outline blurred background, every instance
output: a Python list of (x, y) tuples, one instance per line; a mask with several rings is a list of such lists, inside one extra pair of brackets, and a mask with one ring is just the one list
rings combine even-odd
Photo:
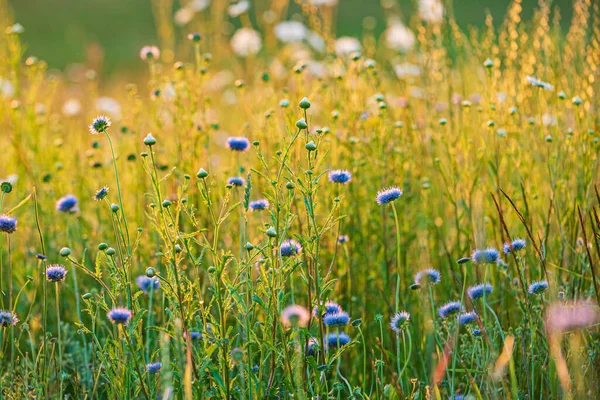
[[(160, 44), (158, 36), (160, 21), (171, 20), (172, 27), (160, 27), (171, 31), (175, 42), (191, 31), (203, 32), (203, 24), (208, 23), (213, 3), (220, 3), (223, 10), (238, 0), (13, 0), (9, 0), (8, 4), (15, 20), (24, 26), (23, 40), (26, 45), (25, 56), (33, 55), (46, 61), (51, 69), (63, 70), (71, 64), (89, 62), (90, 58), (101, 57), (94, 64), (101, 65), (99, 73), (105, 78), (115, 74), (129, 73), (144, 66), (139, 62), (139, 49), (146, 44)], [(408, 23), (416, 8), (411, 0), (337, 0), (335, 30), (338, 36), (348, 35), (360, 37), (365, 25), (365, 19), (377, 37), (386, 29), (385, 21), (392, 11)], [(495, 25), (501, 24), (511, 0), (454, 0), (452, 5), (457, 23), (465, 29), (469, 26), (484, 27), (487, 11), (493, 16)], [(553, 0), (551, 6), (560, 10), (562, 27), (569, 25), (572, 14), (572, 0)], [(285, 10), (289, 19), (301, 18), (301, 3), (316, 0), (299, 0), (293, 1), (279, 0), (288, 3)], [(249, 17), (255, 23), (260, 10), (265, 9), (266, 0), (251, 0)], [(538, 1), (524, 0), (522, 17), (526, 20), (531, 18)], [(230, 18), (229, 25), (223, 26), (224, 33), (231, 32), (240, 24), (239, 18)], [(191, 7), (201, 9), (189, 22), (190, 15), (180, 11)]]

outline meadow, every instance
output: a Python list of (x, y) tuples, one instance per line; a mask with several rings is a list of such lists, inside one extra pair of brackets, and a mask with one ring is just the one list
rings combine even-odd
[[(591, 0), (574, 0), (571, 18), (565, 22), (550, 0), (540, 0), (531, 18), (522, 18), (523, 0), (512, 0), (501, 22), (488, 15), (481, 27), (459, 27), (449, 1), (418, 0), (409, 19), (394, 1), (382, 1), (387, 29), (378, 35), (366, 18), (359, 36), (337, 36), (335, 20), (344, 7), (335, 0), (297, 1), (291, 18), (286, 0), (258, 2), (191, 1), (176, 18), (202, 22), (198, 31), (173, 31), (171, 9), (156, 5), (158, 42), (139, 49), (138, 69), (130, 81), (105, 81), (92, 64), (59, 74), (29, 52), (22, 36), (29, 28), (12, 19), (6, 0), (0, 4), (0, 141), (0, 398), (145, 399), (594, 399), (600, 397), (600, 281), (600, 194), (598, 170), (600, 123), (600, 4)], [(92, 47), (88, 56), (97, 63), (100, 58)]]

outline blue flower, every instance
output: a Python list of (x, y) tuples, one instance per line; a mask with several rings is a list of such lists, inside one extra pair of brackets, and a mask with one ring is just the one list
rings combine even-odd
[(162, 363), (160, 362), (156, 362), (154, 363), (150, 363), (146, 365), (146, 370), (147, 370), (149, 374), (155, 374), (159, 372), (162, 367)]
[(313, 337), (311, 337), (308, 341), (306, 348), (306, 351), (307, 355), (311, 356), (315, 355), (316, 351), (319, 347), (319, 343), (317, 339)]
[(79, 211), (78, 200), (74, 195), (70, 194), (59, 199), (56, 204), (56, 209), (61, 212), (70, 213), (74, 213)]
[(281, 245), (280, 249), (280, 253), (282, 257), (288, 257), (296, 255), (301, 251), (302, 247), (299, 243), (292, 239), (288, 240), (285, 240)]
[(107, 313), (107, 317), (111, 320), (112, 323), (117, 324), (126, 324), (130, 319), (132, 314), (130, 310), (126, 308), (121, 307), (113, 308), (113, 309)]
[(202, 338), (203, 336), (201, 332), (194, 331), (190, 331), (189, 333), (190, 335), (190, 339), (193, 340), (198, 340)]
[(397, 199), (402, 196), (403, 192), (400, 188), (394, 186), (389, 188), (383, 189), (377, 193), (376, 200), (379, 205), (387, 204)]
[(460, 324), (460, 325), (464, 325), (472, 323), (477, 321), (478, 317), (478, 315), (474, 312), (467, 312), (459, 315), (458, 320)]
[(349, 240), (349, 236), (347, 235), (340, 235), (337, 240), (338, 243), (340, 244), (344, 244), (348, 242)]
[(97, 134), (101, 133), (106, 132), (111, 125), (111, 121), (109, 117), (103, 116), (98, 116), (93, 120), (92, 124), (89, 125), (89, 130), (91, 134)]
[(474, 330), (473, 328), (472, 334), (475, 336), (481, 336), (483, 333), (480, 329), (476, 328)]
[(325, 314), (323, 318), (323, 323), (327, 326), (344, 326), (348, 324), (350, 320), (348, 313), (341, 311), (340, 312), (332, 313)]
[(392, 317), (390, 321), (390, 325), (391, 329), (397, 333), (401, 333), (401, 332), (408, 323), (410, 319), (410, 315), (407, 311), (402, 311), (397, 313)]
[(336, 183), (345, 184), (351, 181), (352, 177), (352, 173), (347, 170), (332, 170), (329, 174), (329, 178), (330, 182)]
[(346, 333), (342, 332), (338, 334), (336, 333), (331, 333), (327, 335), (326, 340), (326, 341), (328, 348), (335, 348), (343, 346), (347, 344), (352, 340), (350, 338)]
[[(322, 315), (323, 317), (329, 314), (334, 314), (342, 312), (342, 308), (341, 307), (338, 303), (331, 301), (327, 301), (323, 307)], [(315, 306), (313, 310), (313, 315), (315, 318), (319, 318), (318, 316), (319, 312), (318, 310), (319, 306)]]
[(532, 283), (531, 283), (528, 290), (530, 294), (540, 294), (544, 292), (548, 289), (548, 282), (546, 281), (537, 281)]
[(158, 278), (157, 277), (151, 278), (145, 275), (141, 275), (136, 278), (136, 283), (139, 288), (143, 291), (147, 293), (149, 292), (152, 287), (155, 290), (159, 288), (160, 286), (160, 282)]
[(472, 261), (476, 264), (497, 264), (499, 260), (499, 251), (492, 247), (482, 250), (475, 250), (471, 257)]
[(18, 319), (15, 314), (7, 310), (0, 310), (0, 327), (7, 327), (11, 325), (15, 325), (18, 321)]
[(512, 244), (512, 249), (516, 252), (520, 251), (526, 247), (526, 241), (522, 239), (515, 239), (509, 244), (510, 243), (505, 243), (503, 247), (503, 251), (505, 255), (511, 253), (511, 246)]
[(475, 300), (479, 299), (483, 297), (485, 292), (486, 296), (491, 293), (493, 292), (493, 287), (488, 283), (484, 283), (486, 284), (479, 284), (468, 288), (467, 292), (470, 298), (474, 300)]
[(7, 215), (1, 215), (0, 218), (0, 231), (3, 232), (10, 234), (16, 231), (17, 227), (17, 219), (9, 216)]
[(415, 283), (421, 285), (429, 283), (429, 284), (434, 285), (438, 284), (440, 282), (441, 276), (440, 272), (434, 269), (427, 269), (417, 273), (415, 276)]
[(241, 177), (230, 177), (227, 182), (229, 185), (236, 186), (240, 187), (245, 185), (245, 179)]
[(243, 137), (229, 137), (227, 140), (227, 146), (230, 150), (242, 152), (248, 149), (249, 145), (249, 142), (247, 138)]
[(254, 211), (258, 211), (267, 209), (270, 205), (269, 201), (266, 199), (260, 199), (256, 200), (249, 203), (249, 206), (250, 210)]
[(439, 316), (442, 318), (446, 318), (451, 315), (455, 314), (464, 310), (464, 307), (462, 307), (460, 301), (450, 301), (439, 307), (438, 312)]
[(48, 281), (53, 282), (57, 282), (62, 281), (64, 280), (67, 273), (68, 272), (63, 265), (58, 264), (54, 264), (49, 266), (46, 268), (46, 277)]
[(104, 187), (99, 190), (96, 193), (94, 197), (94, 198), (96, 201), (100, 201), (104, 199), (107, 196), (109, 189), (108, 187)]

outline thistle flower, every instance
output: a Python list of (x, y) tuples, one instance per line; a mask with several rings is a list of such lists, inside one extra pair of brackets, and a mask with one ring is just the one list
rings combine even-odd
[(65, 278), (68, 271), (67, 271), (63, 265), (57, 264), (52, 264), (54, 265), (49, 265), (46, 269), (46, 279), (51, 282), (56, 282), (63, 281)]
[(140, 58), (144, 61), (151, 60), (155, 60), (159, 58), (160, 56), (160, 50), (155, 46), (144, 46), (140, 51)]
[(341, 312), (331, 313), (325, 314), (323, 317), (323, 323), (327, 326), (334, 326), (338, 327), (347, 325), (350, 321), (350, 318), (347, 312), (341, 311)]
[(306, 327), (310, 319), (310, 312), (306, 308), (299, 305), (294, 304), (286, 307), (281, 313), (280, 318), (282, 323), (286, 328), (293, 327)]
[(159, 372), (162, 367), (162, 363), (160, 362), (156, 362), (154, 363), (148, 363), (146, 366), (146, 370), (147, 370), (149, 374), (155, 374)]
[(268, 209), (270, 205), (269, 201), (266, 199), (260, 199), (253, 201), (249, 202), (249, 209), (253, 211), (258, 211)]
[(8, 234), (10, 234), (16, 231), (17, 227), (17, 219), (13, 217), (6, 215), (0, 215), (0, 232), (4, 232)]
[(546, 82), (540, 80), (532, 76), (527, 76), (526, 78), (527, 82), (536, 87), (542, 88), (549, 91), (554, 91), (554, 86)]
[(468, 294), (471, 299), (475, 300), (479, 299), (483, 297), (485, 292), (486, 296), (491, 293), (493, 292), (493, 287), (488, 283), (484, 283), (486, 284), (479, 284), (468, 288), (467, 291)]
[(349, 240), (349, 236), (347, 235), (339, 235), (337, 241), (340, 244), (344, 244), (348, 242)]
[(100, 115), (95, 118), (89, 126), (89, 130), (91, 134), (98, 134), (106, 132), (111, 125), (111, 121), (109, 117)]
[[(516, 253), (517, 252), (525, 248), (526, 246), (526, 241), (522, 239), (517, 238), (512, 241), (512, 243), (505, 243), (503, 247), (503, 250), (504, 254), (510, 254), (513, 249)], [(512, 246), (512, 250), (511, 249)]]
[(144, 292), (148, 293), (151, 289), (156, 290), (160, 287), (160, 282), (158, 278), (156, 277), (151, 278), (145, 275), (141, 275), (136, 278), (136, 283), (139, 288)]
[[(342, 312), (342, 310), (341, 306), (337, 303), (333, 301), (328, 301), (323, 305), (323, 310), (321, 315), (324, 317), (328, 314), (333, 314), (337, 313)], [(313, 309), (313, 316), (318, 319), (319, 317), (319, 308), (320, 307), (316, 306)]]
[(0, 327), (7, 327), (11, 325), (15, 325), (18, 321), (18, 319), (15, 314), (7, 310), (0, 310)]
[(108, 312), (107, 316), (113, 324), (127, 324), (129, 321), (132, 315), (131, 311), (129, 309), (121, 307), (117, 307)]
[(243, 137), (229, 137), (227, 140), (227, 146), (230, 150), (235, 151), (242, 152), (248, 149), (249, 145), (249, 141), (247, 138)]
[(450, 301), (439, 307), (438, 311), (438, 315), (442, 318), (444, 319), (451, 315), (458, 313), (463, 311), (464, 309), (461, 304), (460, 301)]
[(329, 181), (333, 183), (345, 184), (351, 181), (352, 178), (352, 174), (347, 170), (334, 170), (329, 173)]
[(395, 186), (389, 188), (383, 189), (377, 193), (376, 200), (379, 205), (388, 204), (402, 196), (403, 192), (402, 190)]
[(349, 336), (345, 333), (343, 332), (338, 333), (331, 333), (327, 335), (326, 340), (326, 341), (328, 348), (335, 348), (344, 346), (348, 344), (351, 340)]
[(547, 290), (549, 286), (547, 281), (543, 280), (545, 281), (538, 281), (531, 283), (528, 289), (528, 292), (533, 295), (534, 294), (538, 295), (541, 294)]
[(434, 269), (428, 269), (421, 271), (416, 274), (414, 279), (415, 283), (419, 285), (423, 285), (427, 284), (434, 285), (438, 284), (440, 282), (441, 276), (440, 272)]
[(227, 184), (234, 186), (240, 187), (245, 185), (246, 182), (244, 178), (240, 177), (230, 177), (227, 182)]
[(280, 249), (280, 253), (282, 257), (288, 257), (296, 255), (301, 251), (302, 247), (299, 243), (292, 239), (288, 239), (290, 240), (286, 240), (281, 244)]
[(410, 318), (410, 314), (406, 311), (402, 311), (397, 313), (391, 318), (390, 322), (390, 326), (393, 331), (397, 333), (401, 333), (402, 331), (409, 322)]
[(474, 312), (464, 312), (466, 313), (461, 313), (458, 317), (459, 324), (462, 325), (466, 325), (474, 322), (478, 320), (478, 315)]
[(74, 195), (70, 194), (59, 199), (56, 204), (56, 209), (61, 212), (68, 213), (74, 213), (79, 211), (78, 200)]
[(499, 251), (492, 247), (482, 250), (476, 250), (472, 253), (471, 260), (476, 264), (497, 264), (499, 260)]
[(103, 200), (107, 196), (109, 189), (108, 187), (104, 187), (99, 190), (96, 193), (94, 197), (94, 200), (99, 201)]

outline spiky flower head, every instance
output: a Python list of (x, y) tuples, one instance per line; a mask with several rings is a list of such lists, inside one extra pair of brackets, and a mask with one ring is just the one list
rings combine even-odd
[(229, 137), (227, 140), (227, 146), (230, 150), (240, 152), (242, 152), (248, 149), (249, 145), (249, 140), (245, 137)]
[(94, 197), (94, 200), (99, 201), (103, 200), (108, 194), (109, 188), (107, 187), (103, 187), (97, 191)]
[(253, 201), (249, 202), (249, 209), (253, 211), (259, 211), (268, 209), (270, 205), (269, 201), (266, 199), (260, 199)]
[(153, 290), (157, 290), (160, 286), (160, 282), (158, 278), (156, 277), (152, 277), (152, 278), (145, 275), (141, 275), (136, 278), (136, 283), (139, 288), (144, 292), (148, 293), (151, 289)]
[(463, 311), (464, 309), (461, 304), (460, 301), (450, 301), (439, 307), (438, 311), (438, 315), (442, 318), (444, 319), (452, 315)]
[(305, 307), (298, 305), (294, 304), (288, 306), (282, 311), (280, 316), (281, 322), (286, 328), (295, 327), (306, 327), (310, 319), (310, 313)]
[(150, 60), (155, 60), (159, 58), (160, 56), (160, 50), (155, 46), (144, 46), (140, 51), (140, 58), (145, 61)]
[(526, 241), (522, 239), (516, 238), (518, 239), (514, 239), (511, 243), (505, 243), (503, 247), (503, 250), (504, 254), (508, 254), (512, 251), (517, 252), (524, 249), (526, 246)]
[[(334, 314), (343, 311), (341, 306), (337, 303), (333, 301), (330, 300), (325, 303), (321, 308), (322, 308), (321, 316), (325, 316), (328, 314)], [(316, 306), (313, 309), (313, 316), (318, 319), (319, 317), (319, 308), (320, 307)]]
[(70, 194), (59, 199), (56, 204), (56, 209), (61, 212), (68, 213), (74, 213), (79, 211), (78, 203), (78, 199), (74, 195)]
[(538, 281), (531, 283), (528, 289), (529, 293), (538, 295), (541, 294), (547, 290), (549, 286), (547, 281), (543, 280), (545, 281)]
[(107, 316), (113, 324), (127, 324), (129, 321), (132, 315), (131, 311), (129, 309), (122, 307), (117, 307), (108, 312)]
[(63, 265), (57, 264), (51, 264), (53, 265), (49, 265), (46, 269), (46, 279), (51, 282), (59, 282), (64, 280), (68, 271), (66, 269)]
[(401, 333), (402, 331), (406, 326), (409, 322), (410, 318), (410, 314), (406, 311), (402, 311), (397, 313), (393, 316), (392, 317), (390, 321), (390, 326), (393, 331), (397, 333)]
[(330, 181), (330, 182), (342, 184), (346, 184), (351, 181), (352, 177), (352, 175), (350, 171), (346, 170), (332, 170), (334, 171), (330, 171), (328, 176)]
[(439, 283), (441, 278), (440, 272), (434, 269), (427, 269), (417, 273), (414, 280), (416, 284), (421, 285), (427, 285), (425, 284), (435, 285)]
[(280, 249), (280, 253), (282, 257), (288, 257), (296, 255), (302, 250), (302, 246), (296, 241), (292, 239), (288, 239), (290, 240), (285, 240), (281, 245)]
[(343, 332), (338, 333), (331, 333), (327, 335), (326, 340), (326, 341), (328, 348), (335, 348), (344, 346), (348, 344), (351, 340), (349, 336), (345, 333)]
[(146, 366), (146, 370), (147, 370), (149, 374), (155, 374), (159, 372), (162, 367), (162, 363), (160, 362), (156, 362), (154, 363), (148, 363)]
[(350, 318), (347, 312), (341, 311), (341, 312), (331, 313), (325, 314), (323, 318), (323, 323), (327, 326), (334, 326), (338, 327), (347, 325), (350, 321)]
[(382, 205), (390, 203), (402, 196), (403, 192), (400, 188), (395, 186), (387, 188), (381, 190), (377, 193), (376, 200), (379, 205)]
[(16, 231), (17, 227), (17, 219), (13, 217), (6, 215), (0, 215), (0, 231), (5, 233), (10, 234)]
[(240, 177), (230, 177), (227, 182), (229, 186), (230, 185), (240, 187), (245, 185), (246, 182), (244, 178)]
[(478, 315), (474, 312), (464, 312), (466, 313), (462, 313), (458, 316), (458, 320), (460, 324), (461, 325), (466, 325), (477, 321), (478, 319)]
[(481, 298), (485, 295), (491, 294), (493, 291), (493, 286), (488, 283), (484, 283), (486, 284), (480, 284), (472, 286), (467, 289), (467, 292), (469, 296), (472, 300), (476, 300)]
[(476, 264), (497, 264), (499, 260), (499, 251), (492, 247), (482, 250), (476, 250), (472, 253), (471, 260)]
[(109, 117), (100, 115), (95, 118), (89, 126), (89, 130), (91, 134), (98, 134), (106, 132), (111, 125), (111, 121)]
[(0, 327), (7, 327), (13, 325), (17, 325), (15, 324), (19, 321), (15, 314), (7, 310), (0, 310)]

